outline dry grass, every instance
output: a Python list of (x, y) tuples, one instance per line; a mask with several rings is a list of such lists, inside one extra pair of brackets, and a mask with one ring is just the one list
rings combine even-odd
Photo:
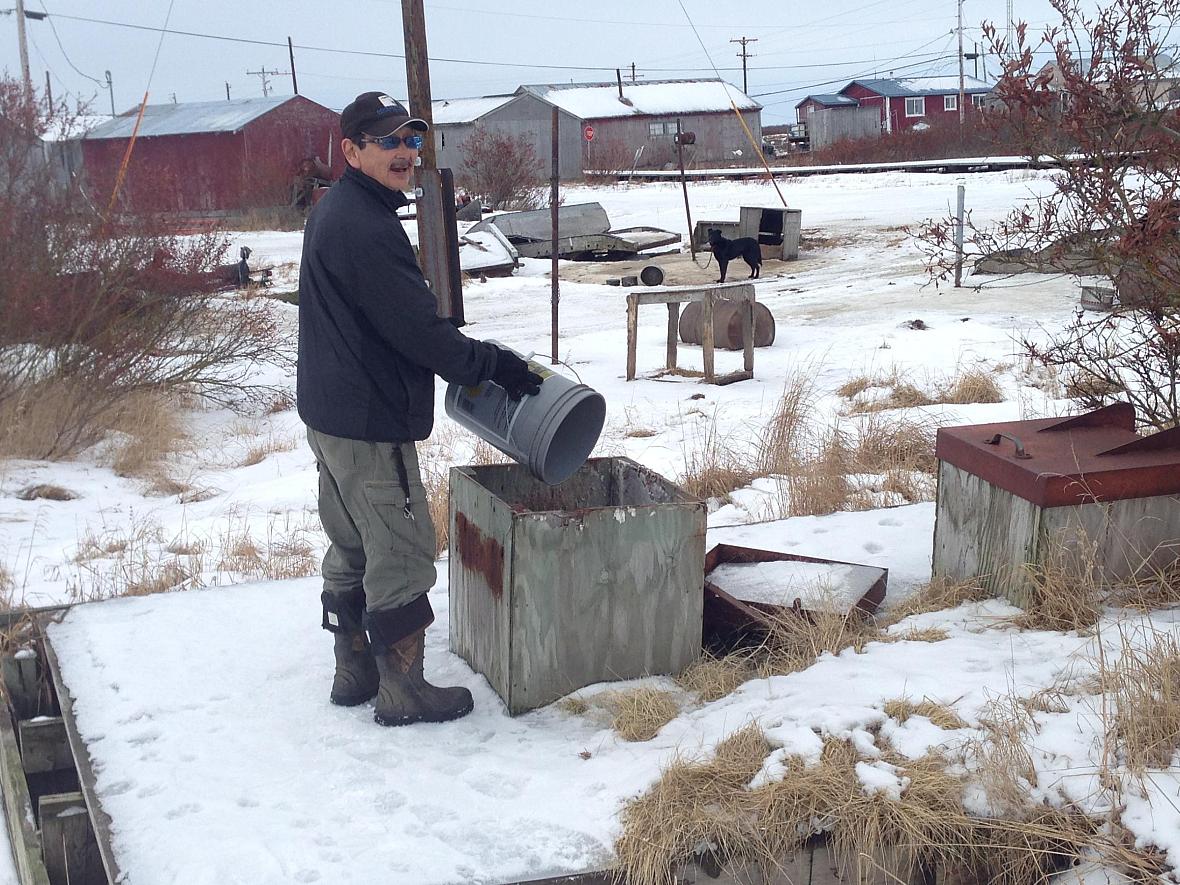
[(883, 634), (875, 639), (880, 642), (893, 643), (907, 641), (933, 643), (944, 641), (949, 638), (949, 634), (945, 629), (934, 627), (926, 628), (912, 628), (903, 632)]
[(848, 454), (853, 472), (886, 474), (892, 471), (917, 471), (932, 475), (938, 469), (935, 454), (935, 441), (937, 426), (933, 419), (920, 415), (886, 416), (871, 414), (861, 420), (855, 442), (850, 445)]
[(74, 500), (79, 497), (76, 493), (55, 484), (43, 483), (29, 486), (18, 491), (15, 496), (20, 500), (29, 501), (43, 499), (43, 500), (64, 501)]
[(627, 438), (650, 438), (657, 435), (658, 432), (649, 428), (639, 427), (628, 430), (624, 435)]
[(250, 580), (254, 579), (281, 580), (318, 575), (320, 563), (310, 536), (317, 530), (306, 516), (302, 520), (292, 523), (288, 515), (280, 525), (274, 518), (267, 523), (265, 540), (257, 542), (243, 517), (239, 526), (233, 524), (222, 534), (220, 546), (221, 558), (217, 566), (218, 570)]
[(820, 655), (827, 653), (835, 655), (851, 647), (859, 654), (866, 644), (879, 636), (879, 628), (858, 610), (845, 611), (834, 605), (830, 611), (818, 606), (802, 614), (787, 610), (770, 620), (770, 628), (757, 656), (757, 671), (760, 676), (780, 675), (798, 672), (812, 665)]
[(1032, 787), (1037, 783), (1036, 769), (1028, 747), (1038, 727), (1029, 706), (1020, 698), (1010, 693), (990, 700), (980, 717), (979, 725), (984, 736), (967, 744), (967, 754), (974, 759), (975, 775), (985, 792), (993, 812), (1007, 816), (1018, 815), (1027, 804)]
[[(949, 378), (920, 386), (898, 368), (878, 375), (861, 375), (851, 378), (836, 390), (837, 395), (849, 400), (847, 410), (849, 414), (868, 414), (897, 409), (909, 409), (938, 404), (994, 403), (1003, 401), (1003, 393), (995, 377), (1000, 368), (996, 367), (989, 371), (978, 368), (961, 370)], [(870, 397), (863, 396), (870, 391)]]
[(905, 600), (887, 611), (883, 619), (886, 624), (894, 624), (912, 615), (955, 608), (965, 603), (981, 601), (995, 597), (995, 593), (987, 589), (976, 579), (964, 581), (955, 581), (942, 577), (935, 577), (931, 581), (919, 588)]
[(951, 707), (924, 698), (916, 703), (906, 698), (901, 698), (886, 701), (883, 706), (884, 713), (902, 724), (913, 716), (925, 717), (938, 727), (947, 730), (965, 728), (968, 724), (959, 717)]
[(1105, 674), (1105, 681), (1114, 699), (1114, 716), (1110, 724), (1109, 735), (1129, 770), (1140, 777), (1149, 769), (1171, 768), (1180, 745), (1180, 642), (1174, 634), (1155, 631), (1137, 636), (1120, 630), (1121, 655)]
[(684, 689), (697, 695), (701, 701), (708, 703), (729, 695), (738, 687), (756, 675), (751, 656), (745, 653), (735, 653), (719, 657), (707, 653), (689, 665), (675, 680)]
[(290, 393), (286, 391), (282, 391), (274, 395), (263, 412), (267, 415), (272, 415), (291, 410), (296, 404), (294, 396)]
[(679, 485), (689, 495), (700, 500), (715, 498), (725, 499), (730, 492), (748, 485), (759, 473), (750, 462), (731, 441), (720, 435), (715, 411), (697, 436), (683, 451), (684, 459), (684, 468), (679, 477)]
[(246, 467), (259, 464), (272, 454), (293, 451), (297, 445), (296, 440), (290, 437), (278, 437), (270, 435), (264, 439), (260, 440), (249, 447), (237, 467)]
[(158, 466), (166, 457), (179, 451), (187, 439), (181, 414), (174, 401), (163, 392), (144, 391), (128, 397), (120, 404), (115, 417), (115, 426), (124, 435), (122, 443), (112, 453), (111, 466), (116, 474), (123, 477), (151, 477), (158, 472)]
[(995, 403), (1004, 401), (1003, 393), (993, 374), (980, 369), (969, 369), (959, 373), (939, 389), (936, 402), (950, 404)]
[(16, 582), (11, 572), (4, 564), (0, 563), (0, 611), (10, 611), (14, 606), (16, 587)]
[[(711, 759), (674, 761), (649, 791), (628, 804), (622, 811), (623, 831), (615, 846), (622, 872), (631, 885), (672, 885), (678, 864), (707, 852), (717, 861), (748, 870), (753, 876), (784, 872), (783, 862), (810, 847), (821, 834), (837, 871), (847, 882), (905, 882), (921, 868), (943, 881), (1022, 885), (1046, 881), (1053, 871), (1090, 852), (1119, 860), (1133, 874), (1158, 872), (1158, 864), (1129, 850), (1083, 815), (1040, 807), (1025, 807), (1011, 817), (979, 817), (968, 814), (963, 803), (965, 777), (948, 772), (948, 760), (936, 757), (907, 760), (885, 748), (880, 757), (865, 759), (849, 742), (827, 738), (818, 764), (795, 757), (783, 759), (773, 777), (759, 775), (772, 748), (756, 726), (750, 725), (720, 743)], [(869, 765), (898, 778), (894, 796), (870, 788), (861, 779), (859, 765)]]
[(1097, 403), (1116, 398), (1124, 392), (1122, 387), (1078, 367), (1062, 381), (1062, 390), (1065, 397), (1087, 403)]
[(669, 692), (649, 687), (640, 687), (631, 690), (607, 693), (603, 699), (613, 715), (611, 727), (622, 740), (633, 742), (647, 741), (655, 737), (661, 728), (679, 714), (680, 707), (674, 695)]
[(1043, 544), (1042, 562), (1025, 564), (1014, 583), (1021, 589), (1023, 613), (1014, 620), (1021, 628), (1059, 631), (1088, 630), (1098, 622), (1107, 583), (1102, 576), (1103, 567), (1095, 545), (1084, 537), (1077, 537), (1068, 542), (1062, 537)]
[(69, 434), (73, 428), (67, 426), (68, 417), (79, 413), (81, 405), (92, 400), (94, 392), (88, 384), (71, 380), (30, 384), (24, 394), (7, 397), (0, 405), (0, 458), (18, 458), (39, 459), (47, 457), (67, 457), (97, 442), (103, 433), (101, 426), (107, 423), (107, 416), (100, 416), (94, 428), (87, 428), (74, 439), (63, 440), (63, 434)]
[(636, 688), (614, 691), (604, 691), (588, 696), (572, 695), (557, 701), (557, 708), (572, 715), (604, 717), (620, 739), (630, 742), (648, 741), (655, 737), (661, 728), (677, 716), (681, 710), (679, 700), (674, 693), (650, 686), (641, 686)]
[(199, 580), (199, 571), (194, 571), (191, 565), (178, 558), (152, 564), (129, 572), (121, 595), (130, 596), (142, 596), (185, 589), (194, 586)]

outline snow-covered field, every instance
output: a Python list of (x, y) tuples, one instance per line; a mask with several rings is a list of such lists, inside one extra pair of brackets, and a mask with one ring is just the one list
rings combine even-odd
[[(112, 818), (115, 853), (130, 883), (396, 882), (417, 885), (511, 881), (608, 865), (620, 806), (651, 783), (673, 757), (700, 752), (752, 720), (786, 753), (812, 754), (822, 733), (871, 742), (874, 728), (909, 756), (974, 732), (939, 730), (919, 716), (898, 725), (882, 712), (884, 700), (901, 697), (944, 701), (971, 725), (1000, 694), (1032, 694), (1098, 654), (1100, 637), (1017, 630), (1004, 621), (1016, 611), (996, 601), (911, 618), (893, 630), (939, 625), (949, 633), (944, 642), (871, 644), (864, 653), (825, 657), (803, 673), (750, 682), (726, 699), (704, 705), (682, 694), (682, 713), (649, 742), (623, 743), (604, 722), (548, 708), (510, 719), (487, 683), (446, 650), (446, 561), (432, 599), (440, 619), (428, 634), (427, 668), (438, 680), (466, 684), (476, 696), (476, 713), (454, 724), (381, 730), (367, 708), (335, 709), (326, 702), (332, 662), (329, 638), (319, 628), (318, 579), (264, 580), (230, 560), (247, 535), (259, 546), (296, 537), (323, 552), (315, 518), (315, 469), (294, 410), (248, 416), (207, 409), (188, 416), (193, 445), (169, 462), (169, 473), (203, 494), (149, 498), (140, 479), (116, 477), (101, 446), (68, 463), (0, 462), (0, 560), (27, 605), (42, 605), (103, 595), (145, 564), (179, 558), (203, 589), (116, 600), (76, 608), (51, 632), (97, 772), (97, 791)], [(1021, 359), (1015, 338), (1062, 325), (1077, 307), (1077, 280), (1037, 276), (986, 282), (981, 291), (927, 286), (919, 256), (900, 228), (949, 211), (956, 180), (940, 175), (887, 173), (809, 178), (781, 185), (789, 203), (803, 212), (805, 246), (799, 262), (765, 265), (756, 292), (778, 323), (774, 347), (755, 352), (755, 380), (716, 388), (683, 376), (625, 382), (625, 291), (604, 284), (562, 283), (560, 357), (609, 402), (599, 454), (626, 455), (675, 478), (711, 432), (735, 442), (753, 439), (770, 418), (786, 381), (806, 372), (820, 392), (814, 420), (851, 422), (835, 389), (855, 375), (906, 372), (921, 386), (978, 366), (996, 375), (1005, 396), (1003, 403), (924, 407), (921, 411), (941, 423), (976, 423), (1057, 414), (1070, 407)], [(765, 522), (768, 480), (759, 480), (710, 515), (708, 544), (724, 541), (889, 568), (890, 604), (929, 577), (933, 504)], [(1093, 697), (1078, 695), (1066, 713), (1038, 714), (1035, 799), (1094, 803), (1103, 721)], [(470, 284), (464, 291), (469, 334), (548, 353), (549, 262), (531, 261), (515, 277)], [(688, 233), (678, 186), (567, 188), (564, 202), (601, 201), (615, 226), (652, 225)], [(1180, 863), (1180, 779), (1176, 766), (1153, 773), (1122, 817), (1141, 844), (1155, 844)], [(1035, 172), (971, 175), (966, 200), (977, 221), (996, 217), (1047, 182)], [(774, 189), (757, 182), (692, 185), (694, 218), (736, 218), (739, 205), (776, 205)], [(276, 288), (294, 288), (301, 235), (275, 232), (235, 235), (259, 264), (277, 265)], [(471, 448), (442, 414), (440, 385), (436, 436), (423, 457), (463, 462)], [(640, 375), (663, 363), (665, 322), (640, 311)], [(15, 491), (49, 481), (79, 495), (71, 501), (18, 500)], [(1163, 611), (1141, 621), (1175, 633), (1176, 614)], [(741, 354), (718, 352), (718, 371), (740, 368)], [(681, 365), (699, 368), (700, 348), (681, 346)], [(261, 441), (272, 452), (256, 464), (239, 466)], [(280, 305), (293, 335), (297, 309)]]

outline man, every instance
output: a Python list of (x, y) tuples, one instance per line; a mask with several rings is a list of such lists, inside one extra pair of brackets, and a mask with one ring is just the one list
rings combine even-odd
[(471, 386), (490, 378), (515, 397), (538, 392), (541, 379), (514, 353), (468, 338), (437, 314), (435, 299), (426, 283), (395, 211), (404, 206), (426, 125), (388, 95), (371, 91), (358, 96), (341, 114), (342, 152), (349, 166), (311, 213), (305, 230), (299, 289), (298, 409), (319, 469), (319, 516), (331, 543), (323, 563), (323, 627), (334, 634), (336, 669), (330, 699), (346, 707), (375, 700), (375, 720), (382, 725), (448, 721), (471, 712), (472, 695), (463, 687), (437, 688), (423, 677), (424, 631), (434, 618), (426, 593), (435, 581), (435, 542), (414, 443), (427, 438), (433, 426), (434, 376)]

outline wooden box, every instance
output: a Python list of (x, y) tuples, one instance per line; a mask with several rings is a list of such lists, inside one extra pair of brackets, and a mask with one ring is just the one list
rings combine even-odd
[(1036, 568), (1050, 564), (1075, 575), (1084, 572), (1105, 581), (1117, 581), (1176, 563), (1180, 550), (1180, 427), (1142, 437), (1135, 432), (1134, 408), (1127, 402), (1066, 419), (1052, 418), (938, 429), (938, 483), (932, 566), (934, 575), (955, 580), (978, 579), (1019, 606), (1025, 604)]
[(545, 486), (517, 464), (457, 467), (450, 472), (450, 647), (487, 679), (514, 715), (547, 704), (581, 687), (599, 682), (679, 672), (701, 653), (705, 507), (658, 474), (626, 458), (591, 459), (573, 478), (557, 486)]

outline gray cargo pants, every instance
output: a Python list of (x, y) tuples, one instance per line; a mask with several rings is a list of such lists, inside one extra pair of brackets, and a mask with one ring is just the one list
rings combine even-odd
[[(336, 437), (308, 428), (307, 439), (316, 458), (319, 475), (319, 518), (331, 543), (322, 564), (326, 628), (331, 630), (329, 611), (348, 610), (345, 600), (364, 601), (366, 628), (387, 628), (379, 631), (396, 642), (396, 634), (413, 632), (433, 620), (425, 594), (436, 581), (434, 528), (428, 508), (414, 443), (376, 443)], [(397, 466), (397, 451), (404, 464), (404, 485)]]

